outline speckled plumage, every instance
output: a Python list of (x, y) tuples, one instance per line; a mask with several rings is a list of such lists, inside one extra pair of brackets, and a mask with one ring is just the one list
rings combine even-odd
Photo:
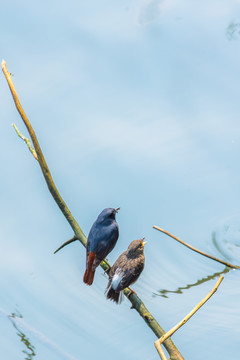
[(139, 240), (135, 240), (131, 242), (126, 251), (121, 254), (112, 267), (109, 274), (109, 281), (107, 286), (106, 293), (107, 298), (116, 302), (120, 303), (123, 297), (122, 291), (127, 287), (134, 283), (139, 277), (144, 267), (145, 261), (145, 257), (143, 252), (144, 246), (143, 238)]
[(86, 270), (84, 275), (83, 280), (87, 285), (91, 285), (93, 281), (95, 271), (97, 267), (105, 258), (112, 250), (116, 244), (119, 234), (119, 230), (118, 225), (116, 221), (115, 216), (119, 208), (117, 209), (110, 208), (106, 208), (101, 212), (96, 220), (92, 226), (88, 236), (88, 239), (86, 249)]

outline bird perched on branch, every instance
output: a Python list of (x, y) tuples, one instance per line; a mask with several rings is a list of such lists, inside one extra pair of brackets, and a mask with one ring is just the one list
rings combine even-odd
[(118, 239), (119, 234), (119, 230), (118, 225), (115, 218), (117, 211), (118, 213), (119, 208), (114, 209), (112, 208), (106, 208), (101, 212), (96, 220), (92, 226), (88, 236), (88, 239), (86, 249), (86, 270), (84, 275), (83, 280), (87, 285), (91, 285), (93, 282), (95, 271), (97, 267), (101, 262), (112, 250), (115, 246)]
[(144, 238), (139, 240), (135, 240), (131, 242), (126, 251), (121, 254), (112, 267), (109, 274), (109, 281), (105, 292), (107, 298), (114, 301), (119, 304), (123, 301), (123, 290), (127, 287), (134, 283), (139, 277), (144, 267), (145, 257), (143, 252), (145, 243)]

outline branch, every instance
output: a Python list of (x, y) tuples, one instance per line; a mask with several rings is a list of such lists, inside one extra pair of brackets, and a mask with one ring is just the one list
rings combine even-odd
[[(71, 242), (77, 239), (86, 247), (87, 239), (59, 193), (53, 180), (49, 169), (46, 162), (34, 131), (21, 105), (17, 94), (11, 78), (11, 74), (8, 72), (6, 63), (3, 59), (2, 64), (2, 69), (11, 92), (17, 109), (28, 131), (33, 143), (34, 148), (37, 154), (39, 164), (50, 192), (60, 209), (72, 228), (75, 235), (69, 242)], [(128, 298), (132, 305), (143, 318), (147, 324), (156, 335), (158, 337), (162, 336), (165, 332), (160, 326), (145, 306), (139, 297), (133, 293)], [(164, 343), (164, 345), (169, 353), (171, 360), (183, 360), (182, 356), (170, 338)], [(101, 262), (101, 266), (107, 273), (111, 267), (106, 260)], [(126, 296), (130, 294), (130, 289), (126, 288), (124, 292)]]
[(226, 262), (217, 258), (207, 254), (201, 251), (186, 243), (177, 237), (173, 235), (167, 231), (154, 225), (153, 228), (164, 233), (169, 236), (176, 240), (185, 246), (198, 253), (213, 260), (223, 264), (228, 267), (236, 269), (240, 269), (240, 266), (231, 264), (231, 263)]
[[(124, 291), (124, 295), (128, 298), (132, 305), (131, 309), (135, 309), (144, 320), (147, 324), (152, 330), (158, 338), (164, 335), (166, 333), (149, 311), (144, 304), (140, 298), (134, 293), (131, 293), (131, 289), (127, 288)], [(184, 359), (173, 342), (169, 337), (163, 344), (166, 349), (170, 355), (170, 359), (173, 360), (184, 360)], [(131, 294), (129, 297), (130, 292)]]
[(36, 160), (38, 160), (38, 158), (36, 152), (31, 143), (29, 139), (23, 136), (19, 131), (16, 125), (14, 124), (12, 124), (17, 134), (27, 145), (30, 151)]
[(171, 336), (182, 326), (202, 307), (217, 290), (224, 277), (222, 275), (218, 280), (214, 287), (201, 302), (198, 303), (181, 321), (166, 333), (159, 339), (154, 343), (155, 346), (162, 360), (167, 360), (167, 359), (161, 347), (161, 344), (167, 339)]
[(66, 204), (59, 193), (54, 183), (50, 172), (39, 144), (35, 133), (22, 107), (13, 83), (11, 77), (11, 73), (8, 72), (6, 63), (3, 59), (2, 64), (2, 69), (9, 86), (14, 101), (17, 109), (28, 131), (33, 143), (34, 148), (37, 154), (39, 164), (41, 168), (44, 177), (50, 192), (60, 209), (72, 228), (74, 232), (83, 245), (87, 246), (86, 245), (87, 240), (86, 237), (72, 215)]

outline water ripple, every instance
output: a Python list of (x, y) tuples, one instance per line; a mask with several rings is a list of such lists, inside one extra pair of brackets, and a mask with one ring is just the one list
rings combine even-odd
[(212, 233), (212, 242), (216, 250), (223, 256), (230, 261), (236, 260), (240, 260), (240, 215), (237, 215), (223, 221), (221, 225)]

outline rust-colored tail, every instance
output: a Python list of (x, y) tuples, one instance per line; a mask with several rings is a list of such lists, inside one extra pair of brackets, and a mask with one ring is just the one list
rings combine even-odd
[(92, 252), (89, 253), (88, 264), (88, 268), (86, 270), (84, 274), (83, 281), (85, 283), (88, 285), (92, 285), (94, 277), (95, 271), (96, 270), (92, 270), (92, 267), (96, 254)]

